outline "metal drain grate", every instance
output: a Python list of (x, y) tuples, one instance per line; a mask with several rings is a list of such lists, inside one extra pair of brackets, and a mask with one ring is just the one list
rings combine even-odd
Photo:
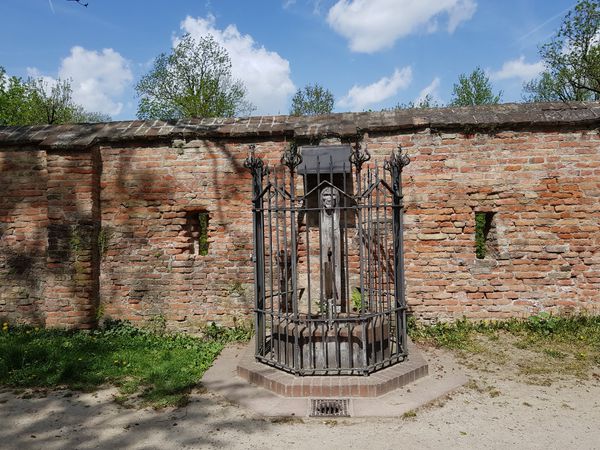
[(349, 410), (349, 399), (311, 399), (311, 407), (309, 417), (350, 417)]

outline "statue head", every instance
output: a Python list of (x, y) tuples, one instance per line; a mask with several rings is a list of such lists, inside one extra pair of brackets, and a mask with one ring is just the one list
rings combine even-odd
[(329, 212), (337, 206), (339, 197), (337, 190), (332, 187), (326, 187), (321, 190), (320, 199), (320, 206), (324, 209)]

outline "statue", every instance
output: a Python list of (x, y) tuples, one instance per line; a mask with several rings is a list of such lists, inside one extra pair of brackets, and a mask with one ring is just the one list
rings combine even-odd
[(341, 311), (341, 246), (340, 231), (339, 194), (338, 190), (329, 186), (322, 189), (320, 195), (320, 225), (321, 263), (322, 273), (321, 275), (323, 290), (321, 298), (322, 306), (326, 313), (329, 319)]

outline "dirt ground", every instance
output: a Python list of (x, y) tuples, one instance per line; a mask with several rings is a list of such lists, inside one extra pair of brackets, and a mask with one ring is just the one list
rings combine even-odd
[[(531, 360), (531, 355), (524, 352), (498, 358), (493, 353), (460, 360), (471, 381), (467, 385), (448, 396), (405, 416), (391, 419), (355, 419), (321, 420), (305, 418), (291, 419), (264, 419), (247, 410), (230, 404), (210, 393), (194, 393), (187, 407), (175, 410), (127, 409), (113, 402), (114, 389), (107, 389), (91, 394), (62, 391), (30, 393), (7, 390), (0, 392), (0, 449), (66, 449), (117, 448), (148, 449), (193, 448), (268, 449), (272, 448), (317, 449), (481, 448), (584, 449), (600, 448), (600, 375), (593, 371), (581, 379), (559, 370), (535, 379), (536, 384), (529, 384), (532, 374), (523, 369), (522, 360)], [(445, 351), (425, 349), (432, 377), (444, 370), (444, 365), (456, 357)]]

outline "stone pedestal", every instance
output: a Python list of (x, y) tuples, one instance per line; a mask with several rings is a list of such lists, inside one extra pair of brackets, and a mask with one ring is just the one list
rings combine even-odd
[(321, 370), (327, 368), (338, 368), (342, 369), (363, 368), (378, 361), (382, 361), (390, 356), (391, 344), (389, 333), (389, 320), (379, 317), (377, 318), (338, 322), (328, 326), (322, 322), (308, 325), (306, 320), (301, 320), (297, 323), (282, 321), (273, 328), (272, 346), (275, 355), (279, 355), (279, 360), (286, 364), (298, 367), (303, 370)]

